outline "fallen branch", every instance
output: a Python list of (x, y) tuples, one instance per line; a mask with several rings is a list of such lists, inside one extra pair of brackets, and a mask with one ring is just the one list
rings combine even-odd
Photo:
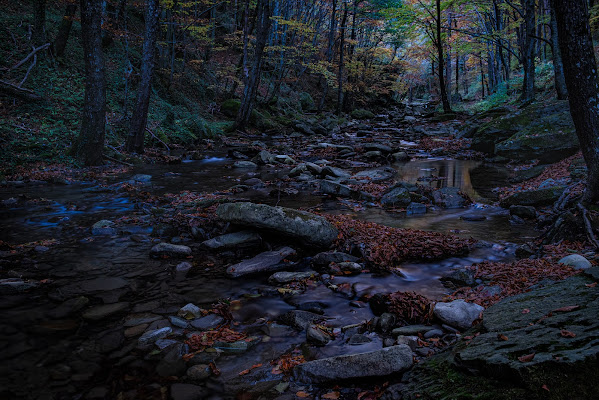
[(114, 158), (107, 155), (103, 155), (103, 159), (104, 158), (107, 160), (120, 164), (130, 167), (131, 167), (135, 166), (133, 164), (122, 161), (119, 160)]
[(22, 88), (6, 81), (0, 80), (0, 92), (11, 96), (34, 102), (43, 100), (43, 97), (39, 96), (33, 91), (28, 89)]
[(47, 43), (37, 48), (33, 48), (32, 52), (22, 60), (9, 69), (13, 70), (18, 68), (24, 64), (32, 57), (36, 55), (36, 53), (49, 47), (50, 47), (50, 43)]
[(169, 156), (171, 151), (169, 146), (163, 141), (154, 134), (150, 129), (146, 127), (146, 131), (151, 134), (154, 138), (163, 144), (167, 150)]
[(24, 77), (20, 83), (19, 84), (18, 86), (20, 89), (27, 79), (31, 71), (36, 64), (37, 62), (37, 56), (38, 55), (34, 54), (33, 62), (27, 70), (27, 71)]
[(581, 204), (583, 203), (578, 203), (577, 208), (581, 211), (588, 239), (595, 247), (595, 248), (599, 249), (599, 242), (596, 238), (593, 231), (592, 225), (588, 216), (588, 210)]

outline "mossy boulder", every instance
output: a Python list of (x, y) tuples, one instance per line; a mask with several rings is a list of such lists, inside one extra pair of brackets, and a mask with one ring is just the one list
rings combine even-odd
[(567, 101), (553, 101), (534, 104), (515, 112), (493, 120), (479, 127), (473, 135), (472, 149), (492, 155), (496, 155), (520, 161), (538, 159), (543, 163), (551, 163), (572, 155), (579, 149), (579, 144)]
[(228, 117), (233, 118), (237, 115), (240, 108), (241, 104), (240, 100), (234, 99), (229, 99), (224, 101), (221, 105), (220, 109), (223, 114)]
[(312, 97), (309, 93), (305, 92), (303, 92), (299, 94), (299, 100), (303, 111), (307, 112), (311, 112), (316, 110), (316, 106), (314, 101)]
[(557, 201), (565, 189), (563, 186), (555, 186), (546, 188), (534, 190), (530, 190), (518, 192), (510, 196), (505, 198), (500, 202), (501, 206), (507, 208), (514, 205), (531, 206), (543, 206), (550, 205)]
[(352, 118), (361, 120), (366, 119), (370, 119), (374, 118), (375, 115), (371, 111), (363, 109), (356, 109), (351, 112), (351, 114)]

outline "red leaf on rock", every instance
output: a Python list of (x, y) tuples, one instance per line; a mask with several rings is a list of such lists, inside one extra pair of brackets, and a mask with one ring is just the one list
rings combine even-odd
[(530, 313), (530, 310), (528, 309), (523, 309), (522, 312), (522, 314), (526, 314)]
[(568, 312), (576, 310), (580, 308), (580, 306), (578, 305), (575, 305), (571, 306), (567, 306), (556, 309), (551, 312)]
[(531, 353), (533, 354), (530, 354), (518, 357), (518, 360), (523, 363), (530, 362), (534, 359), (535, 355), (535, 353)]
[(564, 330), (563, 329), (560, 331), (560, 335), (563, 337), (568, 338), (572, 338), (576, 337), (576, 334), (570, 331)]

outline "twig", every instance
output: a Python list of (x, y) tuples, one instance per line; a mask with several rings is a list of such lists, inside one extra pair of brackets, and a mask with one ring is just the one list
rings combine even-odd
[(35, 56), (38, 51), (43, 50), (49, 47), (51, 43), (47, 43), (37, 48), (33, 48), (33, 51), (27, 56), (22, 60), (9, 69), (11, 70), (16, 69), (18, 68), (27, 62), (31, 57)]
[(599, 249), (599, 243), (595, 237), (592, 226), (590, 220), (588, 216), (588, 210), (581, 204), (583, 203), (578, 203), (577, 208), (581, 211), (583, 220), (585, 225), (587, 236), (590, 242), (594, 245), (596, 249)]
[(110, 161), (127, 166), (131, 167), (135, 166), (133, 164), (122, 161), (119, 160), (114, 158), (107, 155), (103, 155), (103, 159), (104, 158)]
[(171, 151), (169, 146), (163, 141), (154, 134), (150, 129), (146, 127), (146, 131), (151, 134), (154, 138), (163, 144), (166, 148), (169, 155)]
[(33, 61), (29, 68), (28, 69), (24, 77), (17, 87), (21, 88), (27, 79), (33, 67), (36, 65), (37, 61), (37, 56), (38, 55), (34, 54)]
[(19, 87), (9, 82), (4, 81), (0, 79), (0, 91), (9, 95), (20, 98), (24, 100), (33, 101), (40, 101), (44, 99), (33, 91), (28, 89)]

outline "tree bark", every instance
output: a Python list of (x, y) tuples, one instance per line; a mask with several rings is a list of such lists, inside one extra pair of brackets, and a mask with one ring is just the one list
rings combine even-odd
[(347, 19), (348, 9), (347, 4), (348, 3), (344, 2), (344, 11), (341, 23), (340, 32), (340, 47), (339, 52), (338, 79), (338, 84), (337, 107), (337, 114), (340, 115), (342, 111), (343, 107), (343, 92), (344, 70), (344, 53), (345, 35)]
[(46, 0), (35, 0), (34, 7), (34, 22), (32, 34), (32, 41), (37, 47), (46, 43), (46, 32), (45, 28), (46, 16)]
[(452, 112), (447, 92), (447, 88), (445, 83), (444, 70), (444, 58), (443, 43), (441, 33), (441, 0), (436, 0), (436, 11), (437, 15), (436, 22), (436, 44), (438, 55), (438, 72), (440, 89), (441, 97), (444, 113), (450, 113)]
[(260, 79), (263, 55), (270, 27), (270, 7), (269, 0), (258, 0), (256, 22), (256, 40), (254, 58), (251, 72), (247, 77), (241, 102), (239, 111), (235, 123), (235, 129), (244, 129), (248, 124), (254, 104)]
[[(330, 22), (328, 39), (327, 56), (327, 62), (331, 63), (333, 56), (333, 47), (336, 28), (336, 22), (337, 0), (332, 0), (332, 9)], [(326, 99), (328, 92), (328, 84), (325, 77), (321, 76), (319, 80), (321, 84), (322, 90), (322, 96), (319, 103), (318, 111), (320, 112), (323, 110)]]
[(53, 45), (54, 53), (57, 57), (63, 57), (66, 47), (70, 33), (73, 21), (74, 16), (77, 8), (77, 4), (68, 4), (67, 6), (56, 37)]
[(522, 59), (524, 74), (522, 93), (520, 100), (524, 103), (528, 103), (534, 100), (535, 68), (535, 55), (534, 38), (536, 31), (535, 0), (523, 0), (524, 12), (524, 16), (522, 46)]
[(550, 5), (550, 14), (551, 18), (550, 21), (551, 33), (552, 53), (554, 72), (555, 89), (559, 100), (565, 100), (568, 96), (564, 73), (564, 69), (561, 52), (559, 45), (559, 37), (554, 7)]
[(156, 42), (159, 28), (158, 24), (160, 12), (159, 4), (159, 0), (148, 0), (146, 5), (145, 30), (141, 71), (141, 79), (137, 97), (136, 105), (133, 112), (127, 144), (127, 151), (141, 153), (143, 153), (145, 133), (147, 122), (147, 117), (151, 92), (151, 83), (155, 64)]
[(552, 4), (555, 10), (560, 10), (556, 15), (559, 43), (562, 56), (570, 109), (584, 158), (588, 169), (586, 190), (584, 200), (596, 204), (599, 200), (599, 89), (596, 59), (594, 55), (589, 19), (589, 11), (586, 0), (552, 0)]
[(81, 14), (81, 27), (82, 45), (84, 53), (86, 82), (84, 103), (81, 128), (74, 151), (76, 157), (86, 165), (102, 165), (102, 153), (104, 144), (105, 128), (106, 100), (105, 68), (102, 50), (102, 2), (95, 0), (80, 0)]

